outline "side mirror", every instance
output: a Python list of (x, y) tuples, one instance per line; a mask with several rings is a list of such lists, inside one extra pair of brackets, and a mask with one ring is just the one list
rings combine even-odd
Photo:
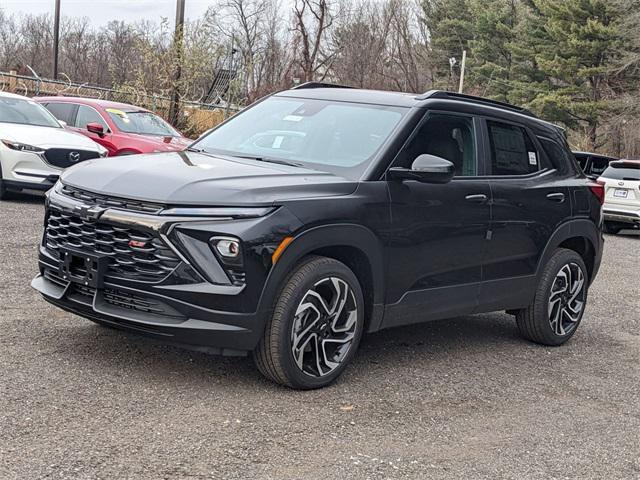
[(389, 170), (390, 179), (401, 180), (415, 180), (419, 182), (441, 184), (448, 183), (453, 177), (455, 173), (455, 167), (453, 163), (443, 158), (434, 155), (426, 154), (420, 154), (414, 161), (410, 169), (399, 167), (394, 167)]
[(93, 123), (89, 123), (86, 125), (86, 129), (90, 132), (100, 135), (104, 135), (104, 128), (102, 124), (95, 122), (91, 122)]
[(60, 124), (62, 128), (66, 128), (68, 126), (67, 122), (66, 122), (62, 120), (58, 120), (59, 125)]

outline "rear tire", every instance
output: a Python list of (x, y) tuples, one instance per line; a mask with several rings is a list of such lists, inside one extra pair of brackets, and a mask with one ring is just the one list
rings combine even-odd
[(273, 312), (266, 325), (264, 335), (253, 355), (257, 367), (264, 376), (277, 383), (296, 389), (314, 389), (329, 385), (342, 373), (355, 354), (364, 329), (364, 302), (361, 287), (354, 273), (344, 264), (331, 258), (312, 256), (302, 262), (289, 276), (275, 301)]
[(588, 273), (584, 262), (580, 255), (574, 251), (560, 248), (555, 252), (544, 268), (532, 304), (516, 313), (516, 321), (520, 334), (528, 340), (548, 346), (558, 346), (569, 340), (575, 333), (580, 323), (585, 310), (588, 288)]
[(1, 177), (0, 180), (0, 200), (6, 200), (8, 197), (8, 193), (4, 182)]

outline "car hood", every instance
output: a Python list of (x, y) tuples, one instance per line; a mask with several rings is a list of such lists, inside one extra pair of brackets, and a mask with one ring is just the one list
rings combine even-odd
[(64, 183), (82, 189), (113, 196), (156, 202), (171, 205), (269, 205), (279, 201), (327, 196), (348, 195), (356, 189), (356, 182), (326, 172), (284, 165), (225, 157), (216, 157), (194, 152), (174, 152), (138, 155), (86, 161), (66, 170), (61, 177)]
[(150, 152), (159, 152), (178, 151), (183, 150), (191, 144), (193, 143), (193, 140), (183, 137), (167, 137), (151, 135), (133, 134), (128, 134), (135, 138), (139, 145), (143, 144), (147, 147), (143, 150)]
[(100, 147), (90, 139), (82, 135), (70, 132), (62, 128), (43, 127), (41, 126), (0, 123), (0, 139), (27, 144), (44, 149), (55, 148), (64, 148), (94, 151), (100, 151)]

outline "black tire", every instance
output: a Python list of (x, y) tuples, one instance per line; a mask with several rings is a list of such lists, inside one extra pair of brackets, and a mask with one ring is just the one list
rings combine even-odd
[[(524, 338), (537, 343), (550, 346), (558, 346), (569, 340), (575, 333), (582, 319), (586, 304), (589, 280), (585, 264), (581, 256), (574, 251), (560, 248), (554, 253), (544, 268), (532, 304), (528, 307), (519, 311), (516, 315), (516, 321), (520, 333)], [(570, 300), (573, 295), (570, 291), (562, 292), (563, 275), (565, 279), (568, 267), (572, 279), (579, 279), (582, 274), (583, 285), (576, 295), (577, 300)], [(577, 305), (576, 301), (583, 302), (578, 315), (571, 307)], [(550, 305), (552, 293), (554, 293), (554, 306)], [(555, 313), (560, 315), (554, 322)], [(569, 301), (565, 304), (565, 294)], [(558, 300), (556, 300), (558, 296), (563, 297)], [(566, 310), (568, 304), (570, 310)], [(567, 327), (563, 327), (566, 322)]]
[(617, 224), (610, 222), (604, 222), (604, 229), (605, 233), (612, 234), (614, 235), (619, 233), (623, 228), (623, 227)]
[(2, 168), (0, 164), (0, 200), (4, 200), (8, 198), (8, 192), (5, 185), (2, 174)]
[(6, 187), (1, 177), (0, 180), (0, 200), (6, 200), (8, 197), (8, 193)]
[[(274, 382), (296, 389), (314, 389), (329, 385), (341, 374), (356, 353), (364, 328), (364, 303), (362, 290), (357, 278), (347, 266), (336, 260), (324, 257), (310, 256), (302, 261), (289, 276), (275, 301), (272, 313), (266, 324), (264, 335), (253, 354), (256, 366), (263, 375)], [(344, 298), (349, 300), (340, 311), (339, 319), (332, 322), (329, 317), (312, 321), (314, 312), (322, 309), (306, 309), (296, 317), (296, 312), (308, 304), (308, 299), (314, 300), (315, 296), (310, 290), (319, 291), (324, 288), (327, 292), (337, 285), (342, 285), (342, 281), (348, 288), (344, 286)], [(314, 340), (308, 340), (303, 349), (298, 349), (298, 359), (309, 360), (318, 355), (318, 342), (321, 342), (325, 361), (329, 355), (332, 360), (326, 372), (322, 372), (322, 362), (316, 365), (321, 374), (310, 373), (304, 369), (316, 368), (311, 361), (303, 362), (302, 367), (297, 363), (293, 353), (295, 329), (306, 332), (313, 332), (316, 328), (321, 331), (324, 326), (324, 332), (307, 336), (314, 336)], [(329, 338), (323, 341), (323, 336), (333, 336), (338, 323), (352, 325), (345, 337), (352, 335), (351, 340), (342, 347), (332, 347), (337, 350), (344, 349), (338, 356), (331, 356), (331, 345), (340, 345)], [(355, 313), (356, 319), (354, 324), (353, 315), (352, 305), (356, 309)], [(328, 342), (330, 354), (326, 353), (325, 342)], [(350, 321), (341, 322), (349, 315)], [(312, 324), (316, 326), (312, 329), (307, 327)], [(331, 300), (327, 304), (331, 306)]]

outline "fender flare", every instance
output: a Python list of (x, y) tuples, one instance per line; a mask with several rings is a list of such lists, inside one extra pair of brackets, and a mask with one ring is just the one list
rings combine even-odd
[(258, 311), (267, 312), (272, 306), (273, 300), (289, 274), (301, 258), (318, 249), (326, 247), (351, 247), (362, 251), (368, 260), (371, 271), (373, 305), (382, 304), (384, 300), (384, 259), (382, 242), (372, 231), (362, 225), (354, 224), (328, 224), (307, 229), (296, 235), (293, 240), (286, 248), (269, 273), (258, 304)]
[(536, 269), (536, 279), (540, 276), (544, 267), (560, 244), (566, 240), (572, 238), (582, 238), (589, 243), (597, 259), (599, 248), (601, 241), (599, 231), (595, 224), (591, 221), (586, 219), (578, 219), (568, 221), (558, 226), (551, 236), (541, 256)]

